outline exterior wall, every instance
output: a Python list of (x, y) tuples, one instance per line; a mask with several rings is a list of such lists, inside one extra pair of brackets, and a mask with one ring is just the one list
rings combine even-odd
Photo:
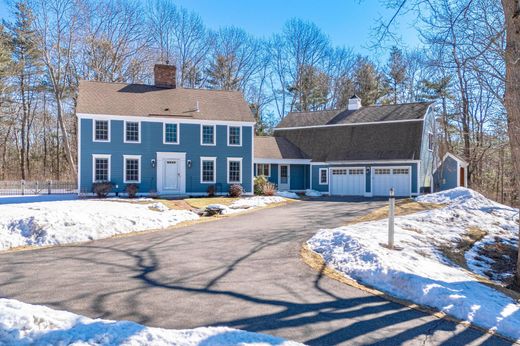
[[(110, 142), (93, 142), (93, 120), (84, 118), (80, 120), (81, 129), (80, 158), (80, 191), (87, 192), (92, 192), (92, 154), (111, 154), (111, 181), (119, 186), (119, 192), (123, 192), (125, 185), (123, 181), (123, 155), (141, 155), (141, 182), (139, 186), (139, 193), (157, 192), (157, 167), (152, 167), (151, 160), (157, 160), (157, 152), (172, 152), (186, 153), (185, 177), (186, 181), (186, 193), (205, 193), (211, 184), (200, 184), (200, 156), (217, 157), (216, 166), (216, 176), (217, 192), (227, 192), (229, 186), (227, 182), (227, 157), (233, 157), (242, 158), (242, 185), (247, 193), (252, 192), (252, 158), (253, 132), (251, 126), (242, 126), (242, 147), (227, 146), (227, 125), (216, 125), (216, 146), (201, 146), (200, 133), (200, 124), (186, 124), (181, 122), (179, 128), (179, 144), (163, 144), (163, 123), (142, 121), (140, 126), (141, 136), (141, 143), (124, 143), (124, 120), (111, 120), (110, 129)], [(191, 168), (187, 163), (191, 160)]]
[(290, 190), (303, 190), (308, 189), (310, 185), (309, 182), (309, 175), (310, 165), (296, 164), (290, 164)]
[(434, 174), (434, 191), (441, 191), (451, 189), (459, 186), (458, 177), (458, 173), (459, 167), (458, 162), (451, 157), (448, 156), (444, 162), (439, 167)]
[(436, 154), (437, 145), (434, 141), (433, 151), (428, 149), (429, 133), (436, 134), (435, 123), (435, 117), (432, 106), (430, 107), (425, 117), (423, 129), (421, 149), (420, 155), (421, 163), (419, 175), (419, 188), (421, 193), (425, 193), (432, 192), (433, 182), (433, 170), (437, 163)]
[(311, 189), (322, 192), (329, 192), (329, 185), (327, 184), (323, 185), (319, 183), (319, 169), (322, 168), (327, 168), (330, 166), (326, 165), (312, 165), (311, 169), (312, 173), (312, 184)]

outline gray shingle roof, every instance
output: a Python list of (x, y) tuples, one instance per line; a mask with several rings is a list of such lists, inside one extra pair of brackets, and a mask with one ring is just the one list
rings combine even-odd
[(416, 103), (412, 103), (393, 105), (369, 106), (363, 107), (357, 110), (330, 110), (311, 112), (291, 112), (278, 124), (277, 128), (285, 128), (324, 125), (330, 125), (351, 124), (372, 122), (391, 121), (397, 121), (423, 119), (429, 106), (433, 103), (430, 102), (420, 102)]
[(254, 138), (254, 158), (273, 159), (304, 159), (309, 158), (302, 153), (300, 149), (291, 143), (286, 139), (282, 137), (262, 136), (258, 136)]
[(303, 154), (309, 157), (315, 162), (363, 160), (404, 160), (419, 159), (423, 125), (422, 121), (387, 123), (350, 126), (341, 126), (283, 130), (275, 130), (275, 136), (285, 138), (301, 150)]
[[(254, 118), (247, 103), (240, 92), (199, 89), (189, 89), (177, 88), (173, 89), (161, 88), (150, 85), (81, 81), (79, 87), (79, 97), (76, 111), (79, 113), (138, 116), (164, 116), (205, 120), (246, 121), (254, 123)], [(197, 113), (197, 102), (200, 110)]]

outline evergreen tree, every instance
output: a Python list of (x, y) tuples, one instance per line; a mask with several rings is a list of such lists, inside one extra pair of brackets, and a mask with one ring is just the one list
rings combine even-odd
[(392, 95), (392, 100), (394, 104), (397, 104), (399, 100), (399, 93), (403, 91), (406, 78), (407, 69), (406, 62), (401, 50), (394, 46), (393, 46), (390, 53), (389, 61), (387, 66), (388, 70), (388, 81), (390, 86), (389, 90)]
[(240, 78), (236, 75), (237, 67), (235, 61), (234, 56), (230, 55), (226, 56), (222, 55), (217, 55), (215, 59), (209, 63), (209, 67), (207, 68), (206, 73), (208, 78), (207, 82), (210, 88), (214, 89), (227, 90), (237, 90), (240, 82)]
[(380, 98), (386, 94), (386, 90), (382, 76), (375, 65), (367, 58), (358, 58), (358, 59), (354, 73), (354, 78), (355, 92), (361, 99), (364, 106), (375, 104)]

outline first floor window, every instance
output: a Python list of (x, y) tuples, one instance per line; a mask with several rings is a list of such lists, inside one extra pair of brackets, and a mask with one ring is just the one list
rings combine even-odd
[(320, 174), (320, 184), (328, 184), (328, 170), (325, 168), (320, 168), (319, 172)]
[(270, 165), (268, 164), (257, 164), (257, 176), (262, 176), (260, 175), (266, 176), (270, 176)]
[(178, 124), (168, 123), (167, 122), (164, 126), (164, 142), (170, 144), (178, 144)]
[(139, 127), (139, 122), (125, 122), (125, 142), (140, 142)]
[(124, 179), (125, 183), (139, 183), (140, 181), (140, 157), (138, 156), (125, 156), (124, 159), (125, 160), (124, 165), (125, 174)]
[(241, 183), (241, 165), (242, 161), (238, 159), (229, 159), (228, 162), (228, 183)]
[(202, 125), (202, 144), (205, 145), (214, 145), (215, 143), (215, 126), (211, 125)]
[(228, 129), (229, 133), (228, 134), (228, 143), (229, 145), (240, 146), (241, 144), (241, 127), (234, 126), (230, 126)]
[(94, 156), (94, 160), (93, 164), (94, 168), (94, 182), (108, 182), (110, 179), (110, 157), (108, 156)]
[(107, 120), (94, 120), (94, 140), (97, 141), (109, 141), (109, 121)]
[(214, 183), (215, 181), (215, 158), (201, 158), (201, 182), (204, 183)]

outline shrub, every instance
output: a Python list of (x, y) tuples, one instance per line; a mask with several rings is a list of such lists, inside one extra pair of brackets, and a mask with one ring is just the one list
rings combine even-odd
[(263, 193), (263, 189), (266, 183), (267, 185), (268, 181), (268, 180), (266, 176), (262, 175), (258, 176), (257, 175), (254, 179), (254, 193), (258, 195), (264, 194)]
[(229, 187), (229, 196), (232, 197), (239, 197), (242, 195), (243, 191), (243, 187), (239, 184), (234, 184)]
[(266, 196), (273, 196), (276, 192), (276, 185), (270, 182), (268, 182), (263, 186), (262, 190), (262, 194)]
[(139, 188), (137, 184), (127, 184), (126, 187), (126, 191), (128, 195), (129, 198), (135, 198), (137, 194)]
[(106, 198), (107, 196), (111, 191), (114, 185), (110, 182), (99, 182), (93, 184), (93, 192), (100, 198)]
[(208, 197), (214, 197), (216, 192), (216, 188), (215, 185), (209, 185), (207, 189)]

